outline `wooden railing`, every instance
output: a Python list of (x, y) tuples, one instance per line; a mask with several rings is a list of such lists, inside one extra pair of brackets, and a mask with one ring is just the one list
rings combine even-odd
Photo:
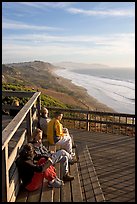
[[(19, 181), (18, 172), (16, 168), (10, 180), (9, 174), (11, 167), (15, 164), (15, 160), (19, 150), (25, 142), (29, 140), (32, 134), (33, 128), (37, 127), (39, 121), (40, 115), (41, 104), (40, 97), (41, 92), (23, 92), (17, 91), (19, 92), (9, 91), (3, 91), (2, 96), (28, 97), (31, 97), (25, 105), (21, 109), (18, 113), (2, 132), (2, 202), (8, 202), (15, 201), (19, 188)], [(48, 107), (49, 111), (49, 116), (52, 118), (55, 111), (62, 111), (64, 115), (62, 121), (63, 125), (69, 128), (73, 128), (84, 129), (90, 131), (112, 133), (135, 136), (135, 115), (131, 114), (114, 113), (106, 112), (102, 112), (85, 110), (69, 109), (65, 109), (53, 107)], [(18, 140), (10, 155), (9, 154), (9, 144), (18, 130), (25, 121), (26, 126), (22, 131)], [(7, 105), (3, 105), (3, 108), (9, 109), (11, 107)]]
[[(15, 160), (19, 150), (25, 142), (27, 142), (30, 138), (32, 134), (33, 128), (35, 128), (36, 125), (37, 127), (36, 121), (38, 121), (40, 116), (40, 96), (41, 92), (19, 92), (7, 91), (3, 91), (2, 96), (6, 96), (27, 97), (31, 97), (28, 101), (6, 127), (3, 131), (2, 134), (2, 202), (14, 202), (19, 189), (19, 180), (17, 168), (14, 168), (14, 170), (13, 174), (11, 178), (9, 176), (11, 168), (15, 165)], [(22, 129), (18, 138), (19, 138), (14, 147), (13, 150), (9, 156), (9, 152), (10, 144), (13, 138), (19, 129), (24, 123), (26, 124)]]
[(48, 107), (50, 115), (50, 117), (52, 117), (54, 112), (58, 110), (62, 111), (63, 113), (63, 117), (62, 119), (63, 125), (67, 126), (69, 128), (73, 128), (84, 129), (88, 131), (101, 132), (111, 133), (116, 134), (121, 134), (126, 135), (135, 136), (135, 115), (133, 114), (114, 113), (110, 112), (102, 112), (96, 111), (69, 109), (65, 109), (53, 107)]

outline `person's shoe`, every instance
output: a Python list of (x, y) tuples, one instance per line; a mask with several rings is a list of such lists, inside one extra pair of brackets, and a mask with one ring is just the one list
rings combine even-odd
[(69, 161), (69, 164), (72, 165), (75, 163), (79, 162), (78, 161), (77, 159), (71, 159), (73, 160)]
[(55, 179), (54, 182), (50, 183), (52, 182), (48, 182), (48, 187), (51, 188), (60, 188), (62, 185), (63, 184)]
[(71, 156), (74, 157), (75, 155), (75, 153), (73, 152), (71, 152)]
[(63, 180), (62, 180), (57, 177), (56, 178), (57, 182), (58, 180), (63, 186), (64, 184)]
[(70, 175), (68, 174), (70, 173), (66, 173), (63, 177), (63, 181), (70, 181), (74, 180), (74, 177)]

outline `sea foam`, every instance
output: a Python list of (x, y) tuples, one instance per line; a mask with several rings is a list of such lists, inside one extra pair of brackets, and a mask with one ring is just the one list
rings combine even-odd
[(72, 80), (72, 83), (77, 84), (75, 85), (81, 86), (87, 89), (88, 94), (92, 96), (98, 100), (100, 102), (106, 105), (116, 111), (116, 112), (123, 113), (135, 114), (135, 84), (133, 80), (123, 80), (104, 77), (88, 75), (89, 74), (80, 74), (67, 69), (58, 69), (54, 72), (58, 75), (68, 79)]

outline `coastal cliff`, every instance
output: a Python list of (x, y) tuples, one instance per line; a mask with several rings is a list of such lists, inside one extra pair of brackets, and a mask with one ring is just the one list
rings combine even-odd
[(57, 76), (54, 72), (55, 69), (60, 68), (51, 64), (51, 63), (39, 61), (35, 61), (33, 62), (25, 62), (19, 63), (3, 64), (2, 67), (2, 83), (5, 83), (18, 84), (21, 86), (35, 90), (41, 91), (42, 94), (45, 95), (52, 97), (65, 104), (73, 108), (79, 108), (93, 110), (104, 111), (108, 111), (115, 112), (110, 108), (106, 106), (106, 105), (99, 102), (94, 98), (88, 95), (87, 91), (83, 87), (74, 85), (71, 81), (62, 77)]

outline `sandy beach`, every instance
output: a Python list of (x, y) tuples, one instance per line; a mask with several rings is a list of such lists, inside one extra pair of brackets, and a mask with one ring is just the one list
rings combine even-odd
[[(56, 75), (54, 71), (56, 70), (54, 69), (53, 68), (51, 72), (50, 70), (50, 74), (51, 74), (55, 77), (56, 83), (57, 83), (63, 86), (69, 90), (67, 91), (69, 91), (73, 92), (71, 96), (69, 95), (66, 97), (70, 97), (72, 101), (72, 105), (74, 100), (75, 101), (77, 105), (81, 107), (86, 109), (93, 110), (109, 112), (116, 112), (113, 109), (100, 102), (93, 97), (88, 94), (86, 89), (80, 86), (77, 86), (70, 81), (72, 80), (69, 80), (60, 76)], [(64, 102), (65, 104), (65, 101), (61, 101)], [(71, 101), (68, 102), (71, 103)]]

